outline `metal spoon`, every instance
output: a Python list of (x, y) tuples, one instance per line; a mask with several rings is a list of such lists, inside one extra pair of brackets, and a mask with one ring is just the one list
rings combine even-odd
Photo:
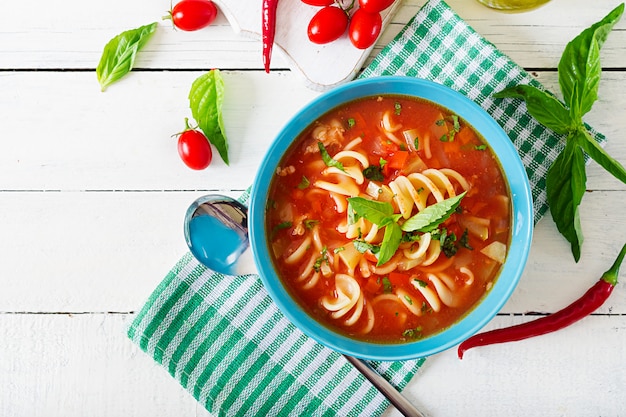
[[(198, 199), (191, 204), (186, 213), (184, 223), (184, 233), (187, 244), (191, 252), (197, 260), (213, 271), (229, 275), (238, 275), (256, 273), (251, 254), (248, 235), (247, 208), (239, 202), (229, 197), (221, 195), (207, 195)], [(425, 415), (417, 409), (385, 379), (364, 361), (355, 357), (344, 355), (346, 359), (360, 372), (406, 417), (424, 417)]]

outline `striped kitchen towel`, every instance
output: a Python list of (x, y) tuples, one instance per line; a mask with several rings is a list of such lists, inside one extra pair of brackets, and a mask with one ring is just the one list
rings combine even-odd
[[(536, 79), (480, 35), (462, 19), (442, 0), (429, 0), (401, 31), (393, 41), (389, 43), (362, 73), (361, 77), (388, 75), (411, 76), (430, 80), (447, 86), (467, 96), (486, 110), (508, 134), (519, 153), (527, 172), (533, 195), (535, 223), (539, 221), (548, 209), (545, 180), (548, 169), (565, 145), (565, 138), (539, 124), (526, 110), (526, 105), (519, 100), (493, 98), (492, 94), (507, 87), (528, 84), (546, 90)], [(587, 125), (590, 132), (600, 144), (605, 143), (605, 137)]]
[[(128, 331), (128, 336), (159, 363), (208, 410), (218, 416), (378, 416), (388, 407), (387, 400), (341, 355), (316, 343), (302, 333), (282, 315), (265, 290), (258, 276), (250, 275), (235, 277), (227, 276), (207, 270), (188, 252), (168, 274), (133, 321)], [(403, 389), (423, 362), (423, 359), (401, 362), (369, 362), (373, 367), (399, 389)], [(249, 196), (247, 190), (239, 199), (245, 204)]]

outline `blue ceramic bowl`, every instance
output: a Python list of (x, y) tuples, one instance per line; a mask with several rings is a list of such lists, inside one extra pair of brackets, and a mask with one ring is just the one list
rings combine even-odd
[[(350, 82), (320, 95), (296, 114), (280, 132), (271, 145), (261, 165), (253, 184), (249, 210), (249, 230), (252, 249), (257, 267), (265, 287), (284, 315), (305, 334), (322, 344), (341, 353), (370, 360), (404, 360), (428, 356), (453, 347), (478, 331), (497, 314), (512, 294), (522, 274), (532, 241), (533, 221), (532, 196), (526, 172), (517, 152), (509, 138), (499, 125), (478, 105), (466, 97), (445, 86), (424, 80), (408, 77), (376, 77)], [(473, 126), (489, 144), (499, 159), (511, 192), (513, 201), (512, 238), (505, 263), (493, 287), (464, 318), (444, 331), (414, 342), (399, 344), (383, 344), (360, 341), (342, 335), (320, 323), (306, 313), (283, 285), (274, 268), (269, 251), (264, 215), (270, 183), (285, 151), (306, 127), (333, 108), (356, 99), (382, 94), (397, 94), (416, 97), (434, 102), (456, 114)]]

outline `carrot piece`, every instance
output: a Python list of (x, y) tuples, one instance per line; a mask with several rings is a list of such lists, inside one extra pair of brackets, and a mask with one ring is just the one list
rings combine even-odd
[(378, 258), (370, 251), (368, 250), (364, 253), (364, 257), (370, 262), (376, 263), (378, 262)]
[(388, 277), (391, 283), (396, 286), (399, 285), (403, 285), (409, 282), (410, 280), (410, 276), (409, 274), (393, 271), (394, 272), (390, 272)]
[(382, 283), (382, 281), (379, 276), (378, 276), (373, 275), (368, 278), (366, 283), (364, 287), (364, 291), (374, 294), (378, 292), (381, 287)]
[(400, 170), (401, 169), (402, 169), (409, 155), (409, 151), (396, 151), (387, 161), (387, 165), (391, 168)]

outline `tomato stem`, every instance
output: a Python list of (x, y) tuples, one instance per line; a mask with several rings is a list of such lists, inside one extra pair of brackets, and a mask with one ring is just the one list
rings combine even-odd
[(343, 0), (335, 0), (335, 4), (347, 14), (351, 11), (355, 4), (355, 0), (352, 0), (349, 6), (348, 7), (344, 7), (343, 2)]

